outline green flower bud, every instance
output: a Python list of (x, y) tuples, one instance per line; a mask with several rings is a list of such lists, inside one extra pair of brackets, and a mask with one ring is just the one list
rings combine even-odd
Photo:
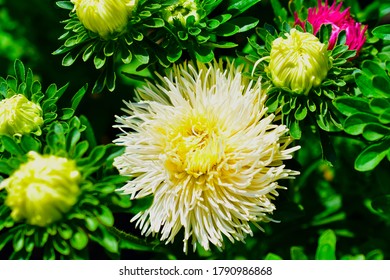
[(179, 0), (176, 4), (172, 5), (171, 5), (164, 10), (163, 15), (164, 19), (170, 23), (173, 24), (175, 20), (177, 20), (184, 26), (186, 26), (186, 22), (187, 18), (191, 15), (195, 17), (195, 21), (199, 20), (199, 17), (197, 3), (196, 1), (186, 0)]
[(79, 19), (87, 29), (99, 34), (103, 38), (107, 38), (111, 34), (117, 32), (121, 32), (124, 30), (133, 11), (136, 7), (138, 0), (70, 0), (74, 5), (74, 9)]
[(0, 101), (0, 135), (19, 136), (26, 134), (33, 133), (37, 135), (41, 135), (41, 128), (40, 128), (43, 123), (43, 114), (42, 110), (40, 106), (28, 100), (25, 96), (21, 94), (17, 94), (9, 98), (4, 99)]
[(305, 32), (301, 32), (295, 29), (291, 29), (290, 33), (285, 34), (286, 38), (279, 37), (273, 41), (268, 69), (270, 72), (273, 84), (277, 87), (286, 88), (298, 94), (308, 94), (312, 87), (318, 87), (326, 77), (331, 65), (327, 53), (327, 48), (325, 44), (321, 43), (317, 37), (310, 33)]
[(29, 160), (23, 164), (8, 178), (1, 182), (0, 189), (6, 188), (7, 194), (5, 204), (12, 209), (11, 216), (15, 221), (26, 219), (26, 223), (43, 227), (61, 219), (63, 215), (69, 211), (76, 202), (80, 193), (79, 184), (81, 176), (76, 166), (76, 163), (72, 160), (51, 155), (41, 155), (31, 150), (28, 154)]

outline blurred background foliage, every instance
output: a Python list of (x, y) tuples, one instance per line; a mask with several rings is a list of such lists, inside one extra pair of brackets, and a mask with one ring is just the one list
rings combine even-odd
[[(280, 182), (289, 189), (280, 191), (280, 197), (275, 201), (277, 210), (273, 217), (278, 223), (264, 224), (264, 232), (256, 230), (253, 237), (247, 237), (245, 245), (226, 242), (226, 247), (221, 253), (215, 249), (211, 252), (200, 251), (186, 255), (182, 253), (182, 242), (176, 242), (167, 246), (160, 245), (154, 248), (122, 244), (124, 249), (120, 257), (124, 259), (163, 259), (167, 258), (192, 259), (384, 259), (390, 259), (390, 164), (388, 160), (382, 160), (372, 172), (360, 172), (355, 170), (353, 162), (366, 145), (363, 137), (338, 134), (328, 138), (334, 148), (334, 157), (331, 164), (323, 160), (321, 147), (315, 138), (308, 137), (301, 139), (299, 144), (303, 147), (296, 155), (293, 161), (287, 163), (293, 170), (300, 170), (301, 174), (296, 180), (289, 182)], [(91, 62), (87, 63), (78, 61), (70, 67), (61, 66), (62, 57), (51, 54), (60, 44), (57, 39), (63, 32), (63, 25), (59, 22), (67, 18), (67, 12), (57, 7), (54, 0), (0, 0), (0, 72), (3, 77), (12, 72), (14, 60), (19, 57), (27, 67), (31, 68), (45, 88), (52, 82), (61, 86), (70, 82), (68, 94), (76, 91), (86, 83), (90, 85), (89, 91), (98, 75)], [(133, 98), (133, 89), (140, 83), (120, 75), (115, 93), (87, 94), (80, 105), (78, 113), (87, 116), (91, 122), (98, 140), (102, 144), (110, 143), (117, 132), (112, 129), (115, 114), (120, 114), (123, 99), (128, 100)], [(386, 15), (390, 13), (388, 1), (360, 1), (346, 0), (343, 7), (351, 6), (351, 12), (367, 24), (375, 26), (390, 21)], [(274, 17), (270, 1), (263, 0), (245, 13), (259, 18), (261, 27), (266, 21), (272, 23)], [(116, 217), (116, 224), (119, 229), (139, 234), (129, 222), (130, 218), (127, 212)], [(238, 34), (236, 40), (239, 44), (238, 49), (244, 48), (247, 42), (247, 34)], [(108, 258), (100, 249), (91, 248), (91, 258)], [(235, 55), (235, 50), (220, 50), (216, 55)], [(128, 65), (127, 73), (133, 71), (134, 66)], [(288, 1), (280, 1), (287, 6)], [(117, 69), (118, 73), (124, 69)], [(148, 75), (147, 70), (143, 74)]]

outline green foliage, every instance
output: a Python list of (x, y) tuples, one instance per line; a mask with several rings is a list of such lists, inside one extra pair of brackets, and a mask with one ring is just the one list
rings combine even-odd
[[(326, 230), (319, 236), (317, 248), (315, 252), (315, 257), (312, 259), (319, 260), (336, 260), (336, 233), (332, 230)], [(369, 252), (365, 255), (361, 254), (353, 255), (343, 255), (338, 258), (344, 260), (383, 260), (383, 253), (378, 250), (374, 250)], [(290, 249), (290, 255), (292, 260), (307, 260), (312, 258), (306, 255), (303, 248), (296, 246), (292, 246)], [(265, 259), (268, 260), (282, 260), (281, 257), (273, 253), (268, 253)]]
[(355, 74), (356, 83), (360, 90), (362, 95), (354, 97), (340, 97), (333, 102), (340, 112), (347, 116), (343, 125), (346, 133), (353, 135), (361, 135), (369, 144), (357, 157), (355, 163), (355, 168), (360, 171), (369, 171), (374, 169), (387, 155), (390, 160), (389, 152), (390, 122), (390, 97), (388, 90), (390, 87), (390, 78), (387, 72), (385, 63), (373, 61), (365, 61), (362, 65), (362, 69)]
[[(186, 18), (185, 24), (178, 20), (168, 21), (164, 15), (173, 12), (167, 11), (170, 7), (176, 5), (178, 1), (147, 1), (139, 2), (136, 10), (130, 18), (125, 31), (120, 34), (114, 34), (108, 39), (102, 39), (96, 34), (86, 29), (80, 21), (73, 9), (73, 4), (69, 1), (57, 1), (57, 6), (70, 11), (69, 18), (63, 21), (65, 33), (58, 39), (64, 41), (63, 45), (54, 52), (55, 55), (65, 54), (61, 63), (65, 66), (71, 66), (80, 57), (85, 61), (92, 59), (96, 69), (100, 70), (100, 75), (95, 83), (92, 91), (97, 94), (106, 88), (110, 91), (114, 91), (116, 83), (116, 76), (115, 65), (120, 59), (123, 64), (128, 64), (135, 60), (140, 65), (139, 69), (150, 67), (156, 64), (167, 67), (181, 59), (185, 51), (192, 59), (207, 63), (214, 59), (214, 48), (233, 48), (238, 45), (231, 41), (220, 40), (222, 38), (228, 38), (251, 29), (257, 25), (258, 19), (251, 17), (237, 17), (243, 12), (261, 0), (241, 1), (228, 1), (223, 5), (223, 9), (218, 14), (211, 16), (212, 12), (220, 5), (222, 1), (214, 1), (204, 0), (194, 1), (197, 7), (198, 19), (191, 15)], [(176, 8), (181, 12), (180, 7)]]

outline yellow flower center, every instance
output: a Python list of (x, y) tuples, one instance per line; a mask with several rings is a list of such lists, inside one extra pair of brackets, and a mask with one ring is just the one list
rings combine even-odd
[(15, 136), (20, 136), (26, 134), (33, 133), (37, 135), (41, 135), (41, 131), (40, 127), (43, 123), (43, 119), (42, 117), (43, 113), (40, 106), (28, 100), (23, 94), (18, 94), (8, 98), (0, 101), (0, 134), (4, 135)]
[(222, 139), (219, 135), (215, 120), (208, 120), (206, 116), (197, 112), (189, 115), (189, 117), (181, 121), (177, 127), (172, 132), (170, 141), (165, 150), (171, 155), (166, 164), (168, 168), (173, 172), (178, 170), (183, 171), (196, 178), (210, 172), (221, 160), (221, 143)]

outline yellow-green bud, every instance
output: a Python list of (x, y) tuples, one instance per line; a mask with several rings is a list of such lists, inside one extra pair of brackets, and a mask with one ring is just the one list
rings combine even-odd
[(303, 94), (307, 95), (312, 87), (318, 87), (326, 77), (331, 65), (327, 53), (327, 48), (325, 44), (321, 43), (317, 37), (310, 33), (302, 32), (292, 28), (290, 32), (285, 34), (286, 38), (279, 37), (273, 41), (268, 69), (270, 71), (272, 82), (276, 87), (287, 88), (298, 94)]
[(26, 134), (33, 133), (37, 135), (41, 135), (41, 128), (40, 128), (43, 123), (43, 114), (42, 110), (40, 106), (28, 100), (25, 96), (21, 94), (17, 94), (9, 98), (4, 99), (0, 101), (0, 135), (19, 136)]
[(176, 20), (180, 21), (183, 26), (186, 26), (186, 21), (188, 17), (192, 15), (195, 17), (195, 21), (199, 20), (198, 8), (196, 2), (197, 1), (185, 0), (179, 0), (177, 3), (166, 8), (163, 13), (163, 18), (164, 16), (165, 20), (172, 24), (175, 20)]
[(99, 34), (103, 38), (107, 38), (111, 34), (117, 32), (121, 32), (124, 30), (133, 11), (136, 7), (138, 0), (70, 0), (74, 5), (74, 9), (79, 19), (87, 29)]
[(11, 217), (16, 221), (25, 219), (27, 224), (29, 224), (43, 227), (61, 219), (64, 213), (67, 213), (77, 201), (78, 196), (80, 193), (79, 184), (81, 177), (74, 161), (69, 159), (50, 155), (41, 155), (31, 150), (28, 154), (28, 161), (20, 166), (10, 177), (1, 182), (0, 189), (6, 188), (7, 194), (5, 204), (12, 209)]

